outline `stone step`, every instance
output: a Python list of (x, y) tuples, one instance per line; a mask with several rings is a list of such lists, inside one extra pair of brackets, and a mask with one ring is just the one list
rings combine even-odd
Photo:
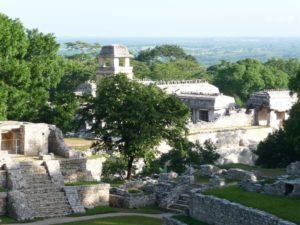
[(55, 208), (55, 204), (54, 206), (41, 206), (38, 208), (36, 210), (37, 213), (62, 213), (72, 211), (70, 206), (66, 204), (67, 205), (63, 205), (57, 206)]
[(185, 200), (177, 200), (176, 203), (185, 205), (189, 205), (189, 201)]
[(182, 194), (179, 196), (179, 200), (188, 201), (190, 201), (191, 197), (189, 194)]
[(55, 197), (57, 198), (51, 197), (47, 197), (49, 198), (44, 197), (38, 198), (35, 197), (31, 199), (28, 199), (27, 202), (34, 205), (38, 204), (49, 205), (59, 203), (57, 204), (64, 203), (68, 203), (68, 200), (66, 196), (62, 196), (60, 197)]
[(58, 217), (62, 217), (68, 215), (72, 213), (72, 210), (67, 210), (69, 211), (52, 212), (54, 211), (38, 212), (36, 212), (34, 216), (36, 218), (45, 218)]
[(188, 210), (189, 208), (189, 206), (188, 205), (180, 204), (176, 202), (176, 203), (173, 204), (169, 207), (173, 208), (178, 209), (185, 211), (183, 210)]
[(69, 205), (66, 202), (65, 204), (61, 204), (45, 205), (32, 205), (31, 208), (35, 210), (34, 211), (40, 212), (44, 212), (48, 211), (52, 212), (63, 211), (67, 211), (71, 209)]
[(32, 194), (30, 195), (39, 194), (48, 193), (46, 194), (52, 193), (56, 193), (61, 192), (61, 188), (54, 186), (50, 186), (44, 187), (38, 186), (40, 187), (31, 187), (27, 189), (23, 189), (22, 192), (26, 194)]
[(177, 214), (184, 214), (186, 213), (182, 210), (173, 208), (171, 206), (167, 208), (167, 211)]

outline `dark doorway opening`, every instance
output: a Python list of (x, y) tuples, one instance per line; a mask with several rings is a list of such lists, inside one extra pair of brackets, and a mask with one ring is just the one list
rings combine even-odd
[(288, 195), (292, 193), (294, 189), (294, 186), (291, 184), (285, 184), (285, 195)]

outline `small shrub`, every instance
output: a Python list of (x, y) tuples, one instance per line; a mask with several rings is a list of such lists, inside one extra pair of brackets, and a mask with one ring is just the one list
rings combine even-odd
[(140, 190), (136, 188), (130, 188), (126, 191), (129, 193), (133, 194), (140, 193)]

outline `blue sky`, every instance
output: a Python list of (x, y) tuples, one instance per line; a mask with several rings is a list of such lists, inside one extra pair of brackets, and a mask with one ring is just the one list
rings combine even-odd
[(77, 37), (81, 36), (102, 37), (217, 37), (229, 37), (248, 36), (263, 37), (268, 36), (283, 37), (300, 37), (300, 0), (146, 0), (27, 0), (0, 0), (0, 12), (4, 13), (13, 18), (20, 18), (26, 27), (31, 28), (37, 28), (44, 32), (54, 33), (57, 36), (72, 36)]

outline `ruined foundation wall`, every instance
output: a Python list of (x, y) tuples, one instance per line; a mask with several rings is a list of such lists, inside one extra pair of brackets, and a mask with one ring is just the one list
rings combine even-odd
[(226, 116), (222, 116), (224, 115), (221, 114), (225, 112), (220, 113), (222, 111), (218, 112), (215, 112), (217, 115), (223, 115), (218, 117), (215, 121), (210, 122), (206, 122), (202, 121), (197, 123), (198, 124), (189, 124), (189, 129), (191, 134), (196, 132), (203, 131), (203, 129), (221, 129), (233, 127), (245, 127), (252, 126), (254, 122), (253, 117), (254, 119), (253, 114), (247, 114), (244, 112), (235, 112), (230, 115)]
[(222, 225), (226, 224), (227, 225), (265, 225), (295, 225), (297, 224), (287, 221), (285, 221), (277, 217), (265, 212), (251, 208), (235, 203), (222, 199), (216, 197), (199, 194), (193, 194), (190, 205), (190, 216), (200, 221), (205, 222), (209, 224)]
[(92, 185), (84, 186), (74, 186), (76, 187), (79, 198), (82, 205), (87, 208), (90, 208), (101, 205), (108, 205), (109, 203), (109, 193), (110, 185), (108, 184), (103, 184)]
[(6, 207), (7, 209), (7, 193), (5, 192), (0, 192), (0, 216), (3, 215), (5, 215), (7, 212)]
[(79, 159), (67, 159), (61, 160), (59, 161), (62, 174), (64, 177), (65, 182), (87, 181), (100, 181), (102, 172), (102, 165), (104, 160), (102, 158), (92, 159), (81, 158)]

